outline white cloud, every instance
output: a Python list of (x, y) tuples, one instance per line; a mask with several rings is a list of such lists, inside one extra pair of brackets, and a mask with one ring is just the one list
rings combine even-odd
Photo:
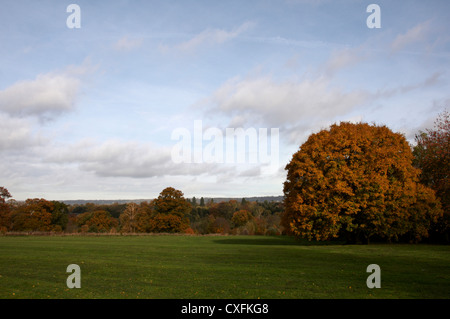
[(119, 39), (115, 44), (114, 42), (113, 48), (118, 51), (130, 51), (138, 48), (142, 45), (143, 41), (143, 38), (131, 38), (127, 36), (123, 36), (123, 37)]
[(347, 48), (337, 51), (332, 52), (331, 56), (325, 65), (324, 71), (326, 74), (333, 75), (338, 71), (347, 67), (354, 66), (362, 61), (367, 58), (366, 54), (364, 52), (364, 46), (353, 48)]
[(51, 72), (37, 75), (34, 80), (25, 80), (19, 81), (0, 91), (0, 111), (15, 117), (25, 117), (29, 116), (36, 117), (40, 119), (50, 119), (64, 112), (72, 110), (75, 104), (80, 91), (81, 81), (80, 76), (84, 74), (88, 71), (88, 66), (84, 64), (81, 66), (70, 66), (61, 72)]
[(179, 164), (174, 162), (171, 155), (172, 147), (164, 147), (148, 143), (141, 143), (132, 141), (110, 140), (100, 144), (94, 141), (88, 140), (84, 140), (72, 145), (56, 146), (46, 152), (44, 157), (44, 161), (62, 166), (67, 165), (77, 165), (81, 171), (91, 172), (100, 177), (117, 177), (140, 178), (147, 178), (169, 176), (193, 176), (223, 174), (234, 173), (234, 168), (229, 166), (218, 163), (183, 163)]
[(442, 72), (435, 72), (424, 80), (418, 83), (394, 87), (392, 88), (380, 90), (373, 94), (373, 98), (388, 98), (400, 94), (405, 94), (411, 91), (419, 89), (424, 89), (432, 86), (439, 82), (439, 81), (442, 76)]
[(235, 122), (243, 123), (245, 118), (248, 125), (261, 124), (267, 127), (286, 128), (298, 127), (300, 125), (309, 125), (312, 119), (330, 118), (348, 112), (365, 101), (367, 94), (362, 91), (346, 92), (339, 88), (332, 86), (329, 79), (325, 77), (320, 77), (314, 80), (290, 81), (278, 82), (268, 76), (253, 78), (241, 80), (237, 78), (231, 79), (214, 92), (211, 97), (202, 102), (212, 108), (208, 110), (213, 114), (217, 112), (227, 115)]
[(424, 107), (418, 115), (419, 119), (418, 120), (409, 118), (399, 130), (404, 133), (408, 141), (415, 145), (416, 143), (415, 136), (420, 132), (425, 132), (430, 129), (435, 129), (435, 122), (439, 115), (446, 110), (450, 109), (450, 98), (449, 97), (441, 99), (435, 100), (427, 107)]
[(108, 176), (149, 177), (161, 175), (165, 174), (161, 169), (166, 162), (170, 161), (170, 152), (166, 152), (151, 145), (146, 145), (133, 142), (114, 140), (109, 140), (101, 144), (90, 140), (83, 140), (75, 144), (68, 146), (55, 146), (45, 157), (45, 162), (60, 164), (60, 165), (73, 164), (78, 165), (81, 170), (93, 172), (99, 176)]
[(420, 42), (426, 39), (431, 29), (430, 26), (430, 21), (425, 21), (408, 30), (406, 33), (398, 35), (391, 44), (391, 51), (396, 52), (404, 48), (409, 45)]
[(25, 148), (30, 146), (39, 144), (39, 137), (32, 134), (32, 124), (28, 119), (14, 118), (10, 117), (9, 115), (0, 113), (0, 148), (5, 156), (5, 150), (17, 150)]
[[(178, 44), (173, 47), (174, 49), (185, 52), (191, 52), (204, 45), (211, 45), (222, 44), (235, 38), (253, 27), (256, 24), (252, 22), (245, 22), (239, 26), (229, 31), (221, 29), (215, 29), (209, 28), (196, 35), (187, 41)], [(161, 45), (160, 50), (164, 52), (170, 50), (170, 47), (165, 45)]]
[(54, 114), (70, 110), (73, 106), (76, 98), (79, 86), (79, 79), (56, 74), (45, 74), (43, 75), (38, 75), (35, 80), (27, 81), (20, 81), (4, 90), (0, 91), (0, 110), (13, 115), (25, 116), (29, 115), (44, 116), (50, 116)]

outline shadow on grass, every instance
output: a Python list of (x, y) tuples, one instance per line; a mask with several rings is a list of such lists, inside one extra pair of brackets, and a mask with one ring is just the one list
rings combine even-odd
[(291, 246), (301, 246), (334, 245), (342, 245), (346, 243), (343, 241), (310, 241), (303, 239), (296, 239), (295, 237), (285, 236), (239, 236), (235, 237), (231, 236), (229, 237), (223, 237), (219, 239), (214, 240), (214, 242), (219, 244), (242, 245), (263, 245), (270, 246), (268, 245)]

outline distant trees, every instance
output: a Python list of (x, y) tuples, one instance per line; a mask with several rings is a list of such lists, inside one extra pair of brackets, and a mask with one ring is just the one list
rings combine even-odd
[[(68, 222), (69, 211), (68, 206), (64, 203), (57, 201), (52, 201), (53, 206), (53, 210), (51, 212), (52, 215), (51, 220), (51, 224), (55, 225), (60, 227), (61, 231), (64, 231), (66, 229)], [(55, 226), (55, 230), (59, 230), (59, 228)]]
[(413, 157), (409, 144), (401, 134), (393, 133), (388, 127), (365, 124), (342, 123), (333, 125), (328, 129), (311, 135), (308, 139), (293, 156), (291, 162), (286, 166), (287, 179), (284, 185), (285, 204), (286, 208), (282, 218), (282, 223), (289, 233), (299, 237), (318, 240), (326, 240), (338, 237), (345, 237), (352, 241), (368, 240), (373, 237), (395, 240), (406, 235), (412, 240), (417, 241), (428, 236), (429, 225), (437, 220), (442, 213), (440, 205), (431, 189), (418, 183), (420, 171), (412, 166)]
[(189, 223), (188, 219), (186, 219), (178, 215), (174, 214), (164, 214), (158, 213), (150, 219), (149, 232), (164, 233), (178, 233), (186, 231), (189, 227)]
[(235, 200), (228, 200), (230, 201), (225, 201), (212, 205), (210, 205), (209, 209), (210, 213), (216, 217), (222, 217), (228, 220), (229, 220), (233, 217), (234, 212), (238, 210), (238, 202)]
[(241, 234), (278, 235), (283, 232), (280, 222), (280, 216), (284, 209), (282, 202), (256, 202), (243, 199), (239, 201), (233, 200), (215, 202), (211, 199), (206, 203), (205, 199), (201, 196), (199, 204), (191, 205), (198, 201), (185, 199), (182, 192), (172, 187), (165, 188), (157, 198), (148, 202), (121, 204), (117, 203), (107, 204), (96, 204), (92, 203), (67, 205), (63, 202), (40, 199), (28, 199), (23, 202), (18, 202), (11, 199), (11, 195), (6, 188), (0, 186), (0, 232), (62, 232), (73, 233), (77, 232), (86, 233), (177, 233), (196, 234)]
[(95, 211), (97, 206), (92, 204), (86, 204), (85, 207), (77, 206), (73, 208), (72, 212), (83, 212), (80, 214), (76, 214), (76, 222), (79, 230), (85, 232), (106, 232), (137, 233), (147, 233), (160, 232), (169, 233), (184, 232), (188, 230), (190, 226), (188, 216), (191, 209), (191, 204), (183, 196), (182, 192), (171, 187), (167, 187), (160, 193), (158, 197), (150, 202), (143, 202), (139, 204), (131, 202), (122, 207), (121, 210), (114, 210), (118, 215), (116, 218), (109, 213), (111, 205), (118, 208), (117, 204), (98, 206), (104, 209)]
[(37, 231), (54, 231), (59, 232), (64, 230), (68, 221), (68, 206), (63, 203), (55, 201), (48, 201), (44, 199), (28, 199), (22, 203), (18, 203), (14, 201), (12, 203), (8, 203), (4, 200), (11, 197), (6, 188), (2, 187), (0, 189), (0, 229), (2, 232), (11, 231), (26, 231), (30, 232)]
[(233, 226), (238, 227), (246, 225), (249, 221), (253, 219), (253, 216), (249, 211), (242, 209), (241, 210), (234, 212), (233, 216), (231, 219)]
[(81, 232), (92, 232), (96, 233), (115, 232), (118, 226), (118, 222), (117, 219), (112, 217), (110, 213), (104, 210), (95, 210), (97, 211), (83, 213), (77, 217), (77, 223), (79, 228)]

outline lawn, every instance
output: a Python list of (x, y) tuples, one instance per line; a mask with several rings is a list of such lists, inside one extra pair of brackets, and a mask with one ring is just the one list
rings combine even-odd
[[(153, 298), (214, 298), (271, 298), (294, 299), (307, 298), (450, 298), (450, 246), (438, 245), (375, 244), (365, 245), (313, 244), (285, 237), (237, 236), (162, 236), (0, 236), (0, 298), (59, 298), (137, 298), (142, 299)], [(66, 284), (67, 276), (66, 269), (69, 264), (78, 264), (81, 270), (81, 288), (69, 289)], [(369, 275), (366, 271), (368, 264), (378, 264), (381, 269), (381, 288), (369, 289), (365, 282)]]

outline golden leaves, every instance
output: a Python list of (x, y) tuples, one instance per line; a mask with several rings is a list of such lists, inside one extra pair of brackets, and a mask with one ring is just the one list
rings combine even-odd
[[(413, 155), (407, 142), (403, 135), (393, 132), (385, 126), (377, 126), (364, 123), (355, 124), (349, 123), (333, 124), (329, 129), (311, 135), (308, 139), (293, 156), (291, 162), (286, 166), (287, 180), (284, 184), (285, 202), (286, 210), (282, 222), (284, 226), (288, 226), (295, 235), (311, 239), (324, 240), (338, 236), (342, 230), (362, 233), (367, 238), (375, 234), (389, 238), (393, 238), (412, 230), (410, 219), (412, 206), (416, 203), (416, 187), (419, 171), (412, 166)], [(423, 206), (424, 214), (428, 211), (432, 201)]]

